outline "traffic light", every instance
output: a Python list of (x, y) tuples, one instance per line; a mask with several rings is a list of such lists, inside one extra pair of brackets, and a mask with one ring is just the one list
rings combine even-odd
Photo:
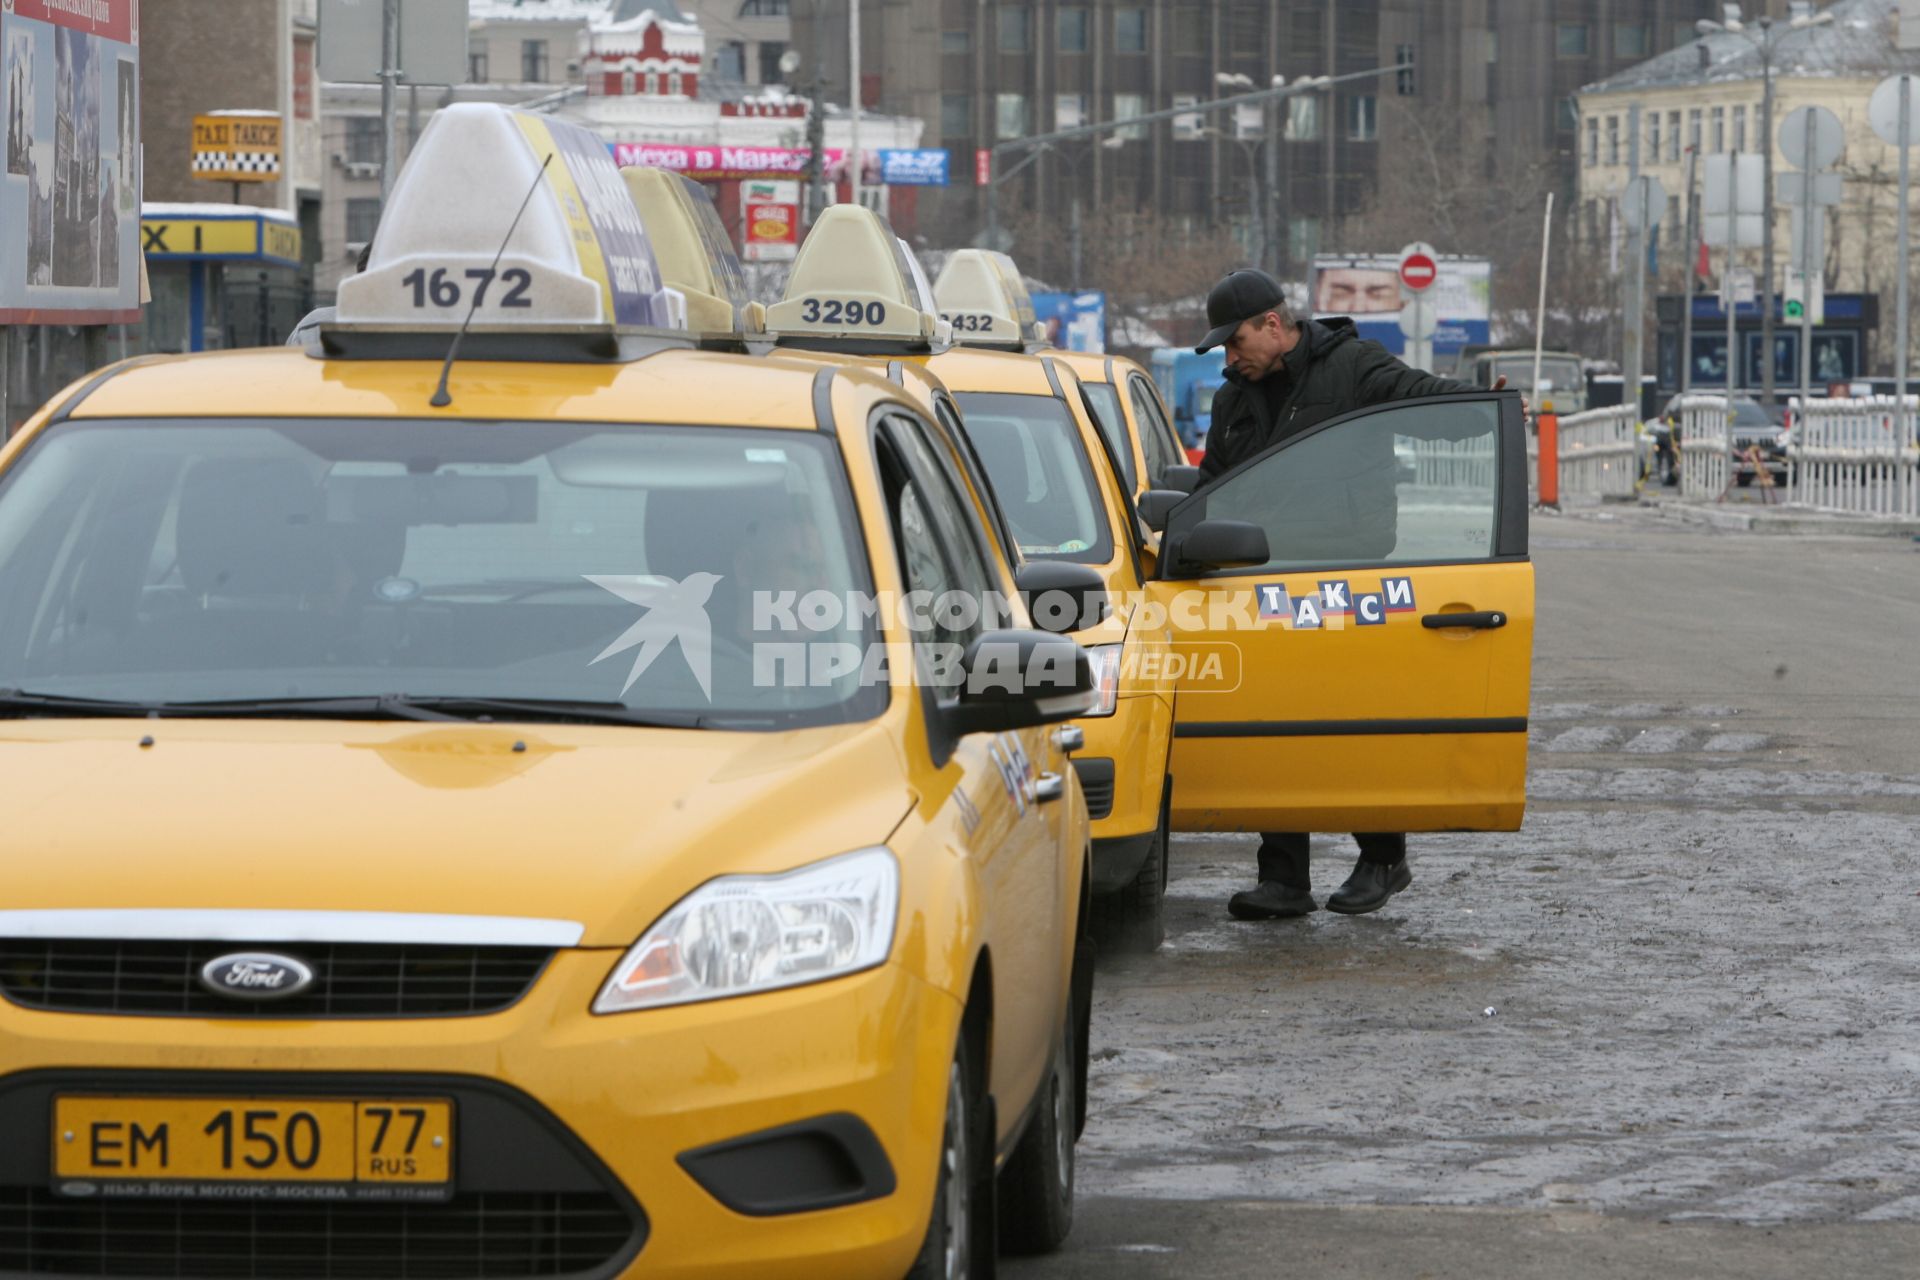
[(1798, 324), (1804, 321), (1815, 324), (1823, 323), (1824, 299), (1824, 281), (1818, 276), (1804, 276), (1800, 273), (1790, 271), (1787, 275), (1782, 296), (1782, 315), (1784, 320)]

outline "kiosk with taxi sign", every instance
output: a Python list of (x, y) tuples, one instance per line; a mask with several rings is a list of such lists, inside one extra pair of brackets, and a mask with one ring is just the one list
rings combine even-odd
[[(28, 1257), (68, 1250), (82, 1209), (89, 1247), (122, 1242), (194, 1275), (227, 1265), (236, 1232), (260, 1258), (382, 1257), (400, 1233), (416, 1269), (507, 1274), (540, 1257), (578, 1275), (806, 1274), (924, 1280), (990, 1274), (994, 1250), (1055, 1248), (1072, 1226), (1074, 1141), (1084, 1121), (1092, 969), (1088, 809), (1068, 764), (1073, 726), (1099, 696), (1088, 655), (1071, 638), (1035, 630), (957, 431), (881, 363), (825, 353), (700, 350), (736, 302), (724, 259), (699, 263), (672, 192), (631, 193), (597, 143), (557, 122), (491, 105), (441, 111), (403, 170), (364, 271), (304, 346), (126, 361), (62, 392), (0, 454), (0, 566), (8, 592), (75, 606), (0, 615), (0, 709), (15, 713), (0, 765), (24, 794), (100, 793), (103, 804), (14, 813), (1, 937), (30, 940), (11, 979), (43, 999), (0, 1001), (0, 1111), (41, 1136), (32, 1214), (6, 1241)], [(782, 625), (794, 596), (894, 602), (949, 589), (996, 603), (931, 630), (888, 608)], [(912, 266), (891, 258), (897, 292), (854, 291), (925, 348), (945, 339)], [(71, 961), (110, 980), (48, 981)]]

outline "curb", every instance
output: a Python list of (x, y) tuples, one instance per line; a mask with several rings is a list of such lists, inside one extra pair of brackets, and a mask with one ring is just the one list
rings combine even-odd
[(1742, 510), (1721, 506), (1655, 499), (1643, 501), (1643, 506), (1668, 519), (1687, 524), (1730, 531), (1784, 535), (1831, 535), (1865, 537), (1920, 537), (1920, 519), (1852, 515), (1773, 509)]

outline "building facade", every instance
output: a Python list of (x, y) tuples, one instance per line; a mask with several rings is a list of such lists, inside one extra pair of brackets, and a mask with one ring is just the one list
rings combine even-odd
[[(1690, 268), (1700, 289), (1713, 290), (1728, 261), (1722, 248), (1707, 253), (1710, 280), (1699, 280), (1700, 250), (1686, 240), (1690, 223), (1700, 239), (1705, 156), (1760, 153), (1771, 144), (1776, 175), (1795, 171), (1780, 144), (1781, 125), (1800, 106), (1824, 107), (1840, 119), (1846, 148), (1834, 171), (1843, 179), (1842, 202), (1827, 213), (1827, 238), (1819, 253), (1827, 292), (1879, 299), (1854, 317), (1864, 330), (1873, 316), (1894, 316), (1898, 152), (1879, 138), (1868, 121), (1868, 102), (1876, 86), (1894, 71), (1920, 72), (1920, 31), (1902, 47), (1900, 0), (1836, 0), (1825, 24), (1777, 34), (1773, 62), (1772, 138), (1763, 117), (1764, 81), (1759, 49), (1741, 34), (1713, 34), (1588, 87), (1579, 96), (1578, 234), (1590, 242), (1607, 242), (1617, 224), (1614, 207), (1628, 183), (1635, 113), (1638, 109), (1641, 172), (1657, 177), (1668, 194), (1658, 233), (1659, 283), (1670, 294), (1685, 291)], [(1724, 315), (1715, 304), (1695, 342), (1706, 382), (1724, 383)], [(1880, 335), (1869, 332), (1853, 359), (1830, 366), (1853, 378), (1892, 368), (1891, 322)], [(1775, 266), (1774, 295), (1780, 297), (1790, 256), (1792, 223), (1787, 207), (1775, 205), (1771, 222)], [(1679, 385), (1677, 334), (1665, 333), (1660, 367), (1663, 386)], [(1758, 273), (1763, 261), (1759, 249), (1744, 249), (1733, 263)], [(1676, 329), (1677, 306), (1668, 306), (1663, 329)], [(1758, 360), (1757, 352), (1746, 352), (1745, 365)], [(1835, 338), (1835, 359), (1845, 344)]]
[[(929, 201), (922, 222), (958, 244), (985, 220), (984, 194), (971, 180), (977, 152), (999, 141), (1226, 96), (1237, 85), (1381, 71), (1290, 102), (1275, 113), (1279, 267), (1297, 268), (1317, 249), (1343, 249), (1343, 225), (1370, 204), (1382, 171), (1402, 162), (1403, 120), (1418, 117), (1470, 138), (1475, 156), (1520, 156), (1543, 167), (1564, 196), (1574, 189), (1578, 88), (1692, 38), (1694, 21), (1721, 13), (1712, 0), (1001, 0), (861, 0), (864, 96), (871, 106), (925, 119), (929, 145), (949, 148), (962, 183)], [(1064, 221), (1074, 191), (1096, 204), (1151, 210), (1196, 226), (1254, 222), (1266, 160), (1247, 144), (1265, 132), (1261, 112), (1239, 118), (1174, 118), (1136, 127), (1115, 147), (1070, 141), (1003, 183), (1000, 205)], [(793, 0), (793, 48), (826, 69), (830, 97), (846, 100), (846, 0)]]

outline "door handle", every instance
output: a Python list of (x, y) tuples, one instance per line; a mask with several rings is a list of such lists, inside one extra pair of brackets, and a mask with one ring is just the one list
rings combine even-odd
[(1059, 772), (1042, 772), (1036, 778), (1034, 788), (1035, 801), (1044, 802), (1059, 799), (1064, 793), (1064, 778)]
[(1056, 749), (1065, 754), (1071, 754), (1084, 748), (1085, 737), (1083, 729), (1076, 725), (1065, 725), (1054, 730), (1053, 738)]
[(1433, 614), (1424, 615), (1421, 620), (1424, 628), (1431, 629), (1461, 628), (1470, 629), (1496, 629), (1506, 626), (1507, 616), (1503, 611), (1476, 611)]

